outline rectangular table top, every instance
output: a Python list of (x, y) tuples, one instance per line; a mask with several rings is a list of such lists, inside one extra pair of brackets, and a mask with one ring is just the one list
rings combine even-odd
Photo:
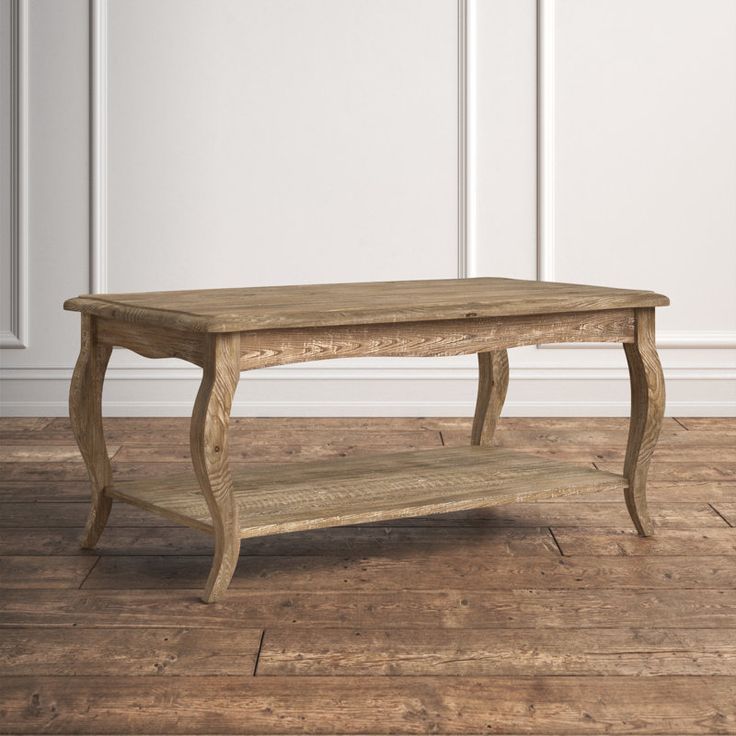
[(496, 317), (593, 311), (612, 309), (665, 306), (669, 304), (668, 297), (650, 291), (500, 278), (471, 278), (467, 279), (423, 280), (235, 288), (118, 294), (85, 295), (65, 301), (64, 309), (132, 322), (202, 332), (229, 332), (284, 328), (389, 323), (482, 317)]

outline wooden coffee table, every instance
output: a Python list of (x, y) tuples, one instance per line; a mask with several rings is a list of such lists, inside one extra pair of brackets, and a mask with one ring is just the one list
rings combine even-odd
[[(113, 499), (124, 501), (214, 535), (214, 559), (202, 600), (212, 602), (221, 597), (231, 581), (243, 538), (468, 509), (605, 489), (621, 489), (636, 530), (644, 536), (653, 533), (645, 496), (647, 473), (662, 421), (665, 393), (663, 374), (655, 346), (655, 307), (668, 305), (669, 299), (655, 292), (496, 278), (335, 284), (80, 296), (66, 301), (64, 308), (82, 313), (81, 348), (70, 387), (70, 418), (92, 484), (92, 500), (82, 547), (94, 547), (105, 527)], [(477, 353), (480, 375), (470, 446), (244, 469), (232, 473), (228, 461), (228, 425), (233, 396), (242, 370), (331, 358), (366, 356), (446, 356)], [(630, 372), (632, 405), (627, 450), (622, 474), (599, 471), (492, 446), (492, 438), (504, 402), (508, 381), (507, 347), (562, 342), (617, 342), (623, 344)], [(189, 437), (194, 473), (149, 480), (114, 481), (103, 432), (102, 387), (111, 349), (118, 345), (150, 358), (181, 358), (204, 368), (193, 412)]]

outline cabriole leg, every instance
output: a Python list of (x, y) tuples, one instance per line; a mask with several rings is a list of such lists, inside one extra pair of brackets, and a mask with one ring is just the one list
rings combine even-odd
[(239, 334), (207, 335), (208, 343), (205, 356), (203, 377), (196, 400), (190, 428), (190, 445), (194, 470), (209, 509), (214, 528), (215, 546), (213, 562), (202, 599), (207, 603), (217, 601), (228, 587), (237, 564), (240, 548), (240, 530), (237, 507), (232, 490), (232, 481), (228, 458), (228, 426), (233, 396), (239, 380)]
[(624, 467), (624, 475), (628, 482), (625, 494), (626, 504), (632, 519), (640, 535), (649, 537), (653, 532), (653, 526), (647, 509), (646, 486), (648, 471), (653, 451), (660, 432), (665, 406), (665, 388), (663, 372), (655, 345), (655, 317), (653, 308), (636, 309), (635, 343), (624, 343), (631, 384), (631, 411), (628, 441)]
[(69, 411), (72, 428), (88, 472), (91, 484), (91, 505), (81, 546), (87, 549), (95, 546), (108, 520), (112, 499), (105, 494), (105, 489), (110, 486), (112, 478), (110, 461), (107, 452), (103, 430), (102, 415), (102, 393), (105, 374), (111, 351), (110, 345), (98, 344), (95, 319), (87, 314), (82, 314), (81, 345), (71, 382), (69, 397)]
[(508, 387), (509, 373), (507, 351), (503, 349), (486, 352), (478, 353), (479, 371), (479, 378), (477, 399), (471, 436), (471, 445), (490, 445), (492, 441), (505, 399)]

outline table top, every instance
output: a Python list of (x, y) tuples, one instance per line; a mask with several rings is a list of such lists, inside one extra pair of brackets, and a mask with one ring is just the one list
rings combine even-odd
[(284, 328), (390, 323), (482, 317), (497, 317), (595, 311), (611, 309), (664, 306), (669, 304), (668, 297), (649, 291), (612, 288), (596, 286), (497, 278), (473, 278), (469, 279), (423, 280), (235, 288), (138, 293), (85, 295), (66, 300), (64, 309), (121, 320), (200, 332), (229, 332)]

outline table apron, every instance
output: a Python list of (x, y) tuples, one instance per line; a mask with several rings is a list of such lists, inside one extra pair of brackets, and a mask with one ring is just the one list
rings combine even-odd
[(632, 343), (635, 338), (635, 309), (617, 309), (598, 311), (490, 318), (475, 318), (351, 326), (279, 329), (240, 333), (241, 370), (325, 359), (368, 356), (393, 357), (434, 357), (470, 354), (550, 342), (599, 342)]
[[(635, 338), (635, 309), (617, 309), (569, 313), (356, 325), (275, 329), (240, 332), (240, 370), (327, 359), (368, 356), (393, 357), (434, 357), (470, 354), (543, 343), (588, 342), (633, 343)], [(97, 342), (116, 347), (123, 347), (149, 358), (179, 358), (203, 367), (212, 342), (218, 339), (218, 334), (208, 334), (100, 317), (95, 317)]]

